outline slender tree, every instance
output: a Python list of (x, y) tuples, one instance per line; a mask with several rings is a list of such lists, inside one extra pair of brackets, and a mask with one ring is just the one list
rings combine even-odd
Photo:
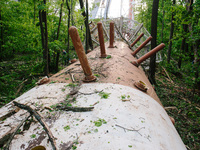
[(0, 20), (1, 31), (1, 35), (0, 44), (1, 42), (0, 49), (0, 55), (1, 53), (0, 59), (2, 57), (3, 47), (3, 25), (2, 16), (2, 12), (1, 11), (2, 11), (0, 7)]
[[(42, 43), (43, 53), (43, 58), (44, 70), (44, 74), (47, 75), (49, 74), (49, 57), (48, 42), (48, 37), (47, 22), (47, 12), (46, 8), (44, 8), (46, 9), (40, 9), (39, 12), (39, 21), (41, 32)], [(41, 5), (44, 5), (46, 7), (46, 1), (47, 0), (43, 0), (43, 4)]]
[[(155, 48), (157, 45), (156, 41), (157, 39), (157, 20), (158, 12), (159, 0), (153, 0), (152, 14), (151, 25), (151, 34), (153, 38), (151, 42), (151, 49)], [(156, 61), (156, 54), (154, 54), (154, 55), (150, 57), (150, 64), (149, 75), (150, 81), (154, 84), (156, 84), (155, 77)]]
[(164, 2), (164, 0), (162, 0), (162, 6), (163, 14), (162, 18), (163, 16), (162, 20), (162, 24), (161, 37), (161, 42), (163, 42), (163, 36), (164, 26), (164, 22), (165, 18), (164, 20), (165, 15)]
[[(70, 23), (70, 13), (71, 13), (69, 5), (70, 0), (66, 0), (66, 3), (68, 11), (68, 27), (67, 31), (69, 31)], [(69, 32), (67, 32), (67, 39), (68, 37), (67, 42), (67, 65), (69, 62), (69, 43), (70, 45), (69, 40)]]
[(185, 49), (186, 45), (186, 36), (185, 35), (187, 32), (188, 25), (187, 24), (183, 24), (183, 31), (184, 29), (183, 37), (181, 45), (179, 57), (178, 62), (178, 67), (181, 68), (182, 60), (182, 55), (184, 54), (186, 47)]
[(86, 30), (86, 34), (85, 47), (85, 51), (87, 54), (87, 52), (89, 48), (89, 31), (88, 18), (88, 0), (86, 0), (86, 23), (87, 21)]
[[(193, 16), (195, 14), (195, 15), (197, 19), (196, 19), (191, 23), (189, 23), (188, 28), (189, 26), (189, 30), (191, 34), (190, 36), (192, 40), (192, 45), (194, 56), (194, 61), (193, 59), (195, 73), (195, 77), (194, 90), (196, 87), (199, 91), (200, 89), (200, 85), (199, 74), (200, 70), (199, 72), (200, 60), (199, 51), (198, 51), (200, 47), (200, 38), (195, 39), (193, 38), (197, 35), (193, 35), (195, 34), (196, 31), (195, 30), (195, 26), (197, 26), (198, 28), (199, 24), (198, 26), (199, 20), (199, 13), (195, 13), (192, 11), (194, 11), (193, 8), (193, 2), (195, 1), (191, 0), (187, 0), (187, 4), (186, 7), (189, 14), (189, 15)], [(197, 7), (199, 8), (198, 6), (200, 5), (199, 3)], [(197, 12), (199, 12), (198, 9)], [(196, 33), (196, 34), (200, 34), (198, 33)], [(199, 94), (200, 96), (200, 93)]]
[(90, 30), (87, 19), (86, 20), (87, 16), (86, 13), (84, 9), (84, 5), (83, 0), (79, 0), (80, 6), (82, 10), (82, 14), (84, 18), (85, 27), (88, 27), (88, 35), (89, 41), (88, 42), (91, 49), (93, 49), (93, 46), (91, 37)]
[(71, 0), (71, 22), (73, 27), (75, 25), (73, 15), (73, 6), (74, 8), (73, 4), (73, 0)]
[[(170, 36), (169, 43), (170, 41), (168, 51), (168, 55), (167, 59), (168, 63), (170, 62), (171, 54), (172, 43), (174, 28), (174, 19), (175, 13), (173, 11), (172, 9), (172, 14), (171, 23)], [(177, 0), (173, 0), (173, 7), (175, 5), (176, 1)]]
[[(60, 8), (60, 14), (58, 27), (57, 32), (56, 40), (58, 40), (60, 31), (60, 27), (62, 19), (62, 12), (64, 0), (62, 0), (62, 2)], [(57, 50), (56, 60), (56, 64), (55, 71), (58, 72), (59, 60), (60, 52), (61, 51)]]
[(35, 23), (35, 19), (36, 9), (35, 7), (36, 3), (35, 5), (36, 1), (35, 3), (36, 0), (34, 0), (34, 25)]

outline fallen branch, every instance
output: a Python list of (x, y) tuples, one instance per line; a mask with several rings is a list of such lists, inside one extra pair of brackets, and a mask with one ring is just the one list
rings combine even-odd
[(103, 90), (99, 91), (95, 91), (90, 93), (87, 93), (77, 92), (84, 95), (90, 95), (99, 93), (103, 91)]
[(96, 102), (92, 105), (93, 106), (99, 103), (99, 101)]
[(95, 108), (93, 107), (79, 107), (65, 106), (58, 106), (60, 105), (56, 106), (57, 109), (69, 111), (78, 112), (82, 112), (91, 111)]
[(68, 72), (73, 83), (75, 82), (74, 75), (72, 74), (71, 73), (70, 71)]
[(122, 99), (123, 102), (130, 101), (131, 103), (130, 99)]
[(172, 107), (164, 107), (165, 110), (176, 109), (178, 112), (178, 108), (174, 106), (170, 106)]
[(164, 67), (162, 66), (163, 69), (171, 83), (174, 83), (170, 77), (168, 73)]
[(139, 132), (140, 130), (144, 128), (145, 130), (145, 127), (141, 127), (141, 128), (137, 130), (132, 128), (133, 129), (129, 129), (116, 124), (115, 126), (119, 127), (123, 129), (124, 129), (125, 133), (127, 131), (125, 130), (131, 131), (135, 131), (142, 136)]
[(16, 93), (14, 94), (16, 95), (20, 92), (25, 82), (29, 80), (27, 79), (25, 80), (21, 83), (20, 84), (18, 87), (19, 87)]
[(9, 150), (9, 147), (12, 140), (19, 129), (30, 116), (33, 116), (31, 114), (29, 115), (23, 120), (21, 122), (16, 128), (15, 130), (10, 137), (5, 147), (4, 146), (4, 150)]
[(35, 117), (38, 121), (43, 127), (48, 136), (50, 141), (52, 145), (53, 150), (57, 150), (56, 146), (55, 137), (54, 139), (53, 135), (50, 130), (46, 123), (42, 120), (42, 118), (39, 113), (38, 113), (30, 107), (26, 105), (18, 103), (19, 102), (13, 101), (14, 105), (22, 109), (26, 110)]

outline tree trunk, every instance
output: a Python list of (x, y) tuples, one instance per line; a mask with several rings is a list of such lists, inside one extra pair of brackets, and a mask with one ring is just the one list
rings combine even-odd
[[(192, 59), (194, 59), (193, 61), (194, 63), (195, 77), (194, 90), (196, 87), (199, 91), (200, 89), (200, 81), (198, 81), (199, 75), (199, 71), (200, 59), (200, 55), (199, 57), (198, 51), (200, 43), (199, 44), (200, 40), (198, 38), (196, 41), (195, 39), (192, 43), (192, 47), (194, 54), (194, 58)], [(193, 12), (193, 0), (187, 0), (186, 4), (186, 8), (189, 14), (189, 15), (193, 15), (192, 12), (193, 14), (192, 10)], [(188, 26), (189, 30), (191, 33), (191, 38), (193, 35), (193, 30), (191, 22)], [(198, 25), (198, 21), (199, 21), (198, 19), (193, 23), (196, 24)], [(195, 17), (198, 18), (199, 18), (200, 17)], [(197, 13), (196, 15), (198, 15)]]
[[(151, 25), (151, 34), (153, 38), (151, 42), (151, 49), (155, 48), (157, 45), (156, 41), (157, 37), (157, 22), (158, 12), (159, 0), (153, 0), (152, 14)], [(152, 84), (156, 84), (155, 77), (156, 61), (156, 54), (154, 54), (154, 55), (150, 57), (150, 65), (149, 74), (149, 78)]]
[(0, 9), (0, 19), (1, 33), (1, 37), (0, 44), (1, 42), (0, 49), (0, 58), (4, 56), (2, 56), (3, 48), (3, 25), (2, 21), (3, 23), (2, 19), (1, 8)]
[[(48, 75), (49, 73), (49, 59), (48, 44), (48, 37), (47, 22), (47, 14), (46, 10), (39, 10), (39, 18), (40, 24), (41, 34), (42, 40), (43, 56), (44, 72), (45, 75)], [(46, 5), (46, 0), (43, 0), (44, 5)], [(43, 25), (44, 23), (44, 27)]]
[[(171, 26), (170, 33), (170, 39), (169, 40), (170, 44), (169, 42), (168, 55), (167, 60), (169, 64), (171, 58), (171, 54), (172, 42), (174, 27), (174, 22), (173, 24), (174, 18), (174, 12), (172, 12)], [(173, 1), (173, 7), (175, 5), (176, 1), (174, 0)]]
[[(67, 31), (69, 31), (70, 23), (70, 9), (68, 1), (69, 1), (71, 0), (66, 0), (66, 3), (68, 11), (68, 27)], [(67, 44), (67, 52), (66, 50), (67, 54), (67, 64), (69, 64), (69, 32), (67, 32), (68, 34), (67, 35), (68, 39)]]
[(105, 13), (105, 15), (104, 15), (107, 20), (108, 18), (108, 13), (110, 5), (110, 0), (108, 0), (107, 3)]
[[(195, 73), (195, 83), (194, 87), (198, 89), (200, 92), (200, 81), (198, 80), (200, 71), (199, 70), (200, 66), (199, 68), (200, 64), (200, 57), (197, 51), (200, 47), (200, 40), (197, 40), (195, 45), (193, 46), (195, 47), (194, 50), (194, 67), (196, 72)], [(199, 94), (200, 96), (200, 93)]]
[(71, 21), (73, 27), (75, 25), (73, 17), (73, 0), (71, 0)]
[(182, 60), (182, 54), (184, 54), (185, 50), (186, 43), (186, 39), (185, 34), (187, 33), (187, 29), (188, 25), (184, 24), (183, 26), (183, 30), (184, 30), (182, 42), (180, 52), (178, 63), (178, 67), (181, 68)]
[(36, 13), (35, 5), (35, 1), (37, 0), (34, 0), (34, 25), (35, 23), (35, 11)]
[(85, 47), (85, 52), (87, 55), (87, 51), (89, 50), (89, 31), (88, 18), (88, 0), (86, 0), (86, 34)]
[(164, 24), (164, 18), (165, 14), (164, 5), (164, 0), (162, 0), (162, 7), (163, 13), (162, 24), (161, 37), (161, 41), (163, 44), (163, 38)]
[[(57, 31), (57, 35), (56, 39), (57, 41), (59, 37), (60, 27), (62, 19), (62, 11), (64, 0), (62, 0), (62, 2), (60, 10), (60, 14), (58, 27)], [(58, 50), (57, 51), (57, 52), (56, 56), (57, 54), (56, 58), (56, 62), (55, 71), (58, 72), (59, 61), (60, 51)]]
[(88, 34), (89, 42), (88, 40), (90, 48), (93, 50), (93, 46), (91, 36), (90, 30), (88, 23), (86, 19), (86, 15), (87, 16), (84, 10), (84, 5), (83, 0), (79, 0), (80, 6), (82, 10), (82, 14), (84, 18), (85, 27), (87, 27), (88, 25)]

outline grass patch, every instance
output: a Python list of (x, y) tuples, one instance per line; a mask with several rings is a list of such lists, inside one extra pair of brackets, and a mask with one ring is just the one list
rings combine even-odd
[(99, 96), (101, 96), (101, 99), (107, 99), (111, 93), (101, 92), (100, 91)]
[(106, 58), (106, 59), (110, 59), (111, 57), (111, 55), (107, 55)]
[(34, 138), (36, 138), (36, 136), (37, 135), (33, 134), (29, 137)]
[(107, 124), (107, 123), (104, 119), (100, 119), (96, 121), (94, 121), (95, 126), (99, 127), (103, 124)]
[(64, 129), (65, 131), (70, 130), (70, 126), (68, 125), (64, 127)]

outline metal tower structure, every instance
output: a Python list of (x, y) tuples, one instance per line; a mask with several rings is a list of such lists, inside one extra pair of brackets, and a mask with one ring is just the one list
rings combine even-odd
[(133, 9), (135, 5), (135, 4), (134, 0), (129, 0), (129, 19), (134, 20), (134, 16)]

